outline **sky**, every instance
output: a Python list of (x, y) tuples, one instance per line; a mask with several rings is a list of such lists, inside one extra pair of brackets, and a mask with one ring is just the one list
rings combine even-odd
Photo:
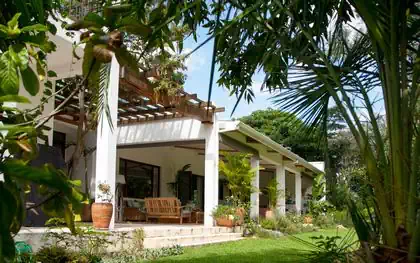
[[(225, 112), (219, 114), (219, 119), (226, 119), (237, 118), (251, 114), (254, 111), (261, 109), (265, 109), (269, 107), (275, 108), (269, 100), (270, 96), (266, 93), (260, 92), (260, 88), (263, 81), (263, 74), (257, 74), (253, 85), (253, 89), (256, 96), (253, 103), (249, 104), (243, 100), (240, 103), (231, 117), (232, 110), (236, 102), (236, 97), (234, 96), (230, 97), (228, 92), (222, 87), (217, 85), (216, 81), (219, 79), (219, 73), (216, 68), (213, 90), (211, 100), (217, 107), (225, 107)], [(196, 93), (201, 100), (207, 101), (210, 77), (211, 64), (213, 49), (213, 41), (210, 41), (194, 53), (186, 60), (187, 72), (187, 79), (184, 85), (185, 92)], [(200, 29), (198, 32), (198, 40), (196, 43), (191, 37), (184, 42), (184, 48), (183, 53), (187, 53), (194, 49), (208, 37), (207, 33), (205, 29)]]
[[(216, 66), (213, 89), (211, 100), (217, 107), (225, 107), (225, 112), (219, 114), (219, 119), (226, 119), (237, 118), (248, 115), (257, 110), (270, 108), (278, 108), (270, 100), (270, 94), (267, 92), (261, 92), (260, 88), (264, 78), (263, 73), (257, 73), (254, 77), (254, 82), (252, 87), (255, 95), (254, 101), (249, 104), (244, 100), (242, 100), (232, 115), (232, 111), (236, 101), (236, 96), (229, 96), (229, 92), (222, 87), (217, 85), (216, 81), (220, 78), (217, 66)], [(196, 93), (201, 100), (207, 101), (209, 86), (211, 64), (213, 49), (213, 40), (212, 40), (192, 54), (186, 61), (187, 71), (187, 79), (184, 85), (185, 92)], [(206, 29), (201, 28), (198, 32), (197, 41), (196, 43), (191, 36), (184, 43), (184, 54), (188, 53), (194, 49), (205, 40), (208, 38)], [(385, 110), (382, 100), (374, 104), (374, 111), (384, 116)], [(379, 87), (368, 94), (371, 100), (376, 100), (377, 96), (381, 94)], [(359, 107), (358, 111), (361, 119), (365, 119), (367, 113), (365, 109)], [(355, 26), (361, 29), (360, 21), (356, 21)], [(331, 100), (331, 106), (335, 105)], [(357, 105), (360, 107), (363, 105)]]

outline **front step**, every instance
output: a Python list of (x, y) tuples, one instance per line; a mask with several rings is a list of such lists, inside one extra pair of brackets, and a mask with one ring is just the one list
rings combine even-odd
[(167, 247), (176, 245), (185, 246), (198, 246), (208, 244), (226, 242), (231, 241), (242, 240), (242, 233), (220, 233), (216, 234), (196, 235), (188, 235), (170, 236), (148, 237), (144, 238), (144, 248), (156, 248)]
[(154, 226), (145, 228), (144, 229), (146, 238), (161, 237), (166, 237), (189, 236), (202, 236), (218, 234), (229, 233), (243, 233), (240, 227), (235, 228), (219, 227), (198, 227), (194, 226), (190, 227), (186, 227), (182, 226), (178, 227), (166, 227)]

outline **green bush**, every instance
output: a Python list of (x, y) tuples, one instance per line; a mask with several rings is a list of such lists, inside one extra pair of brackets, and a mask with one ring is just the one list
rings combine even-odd
[(284, 216), (280, 216), (276, 218), (276, 221), (277, 229), (284, 229), (288, 227), (290, 225), (294, 223), (288, 218), (290, 217)]
[(219, 218), (232, 216), (232, 220), (235, 217), (237, 208), (233, 206), (227, 205), (218, 205), (212, 212), (212, 217), (215, 218)]
[(338, 224), (342, 225), (346, 227), (351, 227), (353, 226), (352, 222), (351, 217), (346, 209), (341, 211), (334, 211), (332, 214), (335, 223)]
[(321, 214), (319, 215), (313, 219), (313, 224), (321, 228), (330, 228), (334, 226), (335, 225), (334, 220), (332, 215), (323, 215)]
[(300, 232), (301, 232), (301, 230), (298, 225), (294, 224), (291, 224), (285, 228), (282, 232), (290, 235), (296, 234)]
[(155, 249), (146, 249), (139, 251), (124, 251), (120, 252), (107, 256), (102, 259), (101, 263), (135, 263), (140, 262), (144, 260), (155, 260), (162, 257), (166, 257), (171, 256), (180, 255), (184, 253), (183, 247), (178, 245), (171, 247), (167, 247)]
[(261, 227), (265, 229), (274, 230), (278, 229), (277, 228), (277, 222), (273, 219), (262, 219), (260, 222)]
[(48, 263), (61, 263), (72, 262), (74, 258), (74, 254), (66, 249), (62, 247), (56, 246), (52, 246), (48, 247), (42, 247), (35, 255), (35, 262)]

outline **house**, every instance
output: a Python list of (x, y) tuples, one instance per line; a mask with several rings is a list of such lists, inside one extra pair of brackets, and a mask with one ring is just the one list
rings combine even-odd
[[(250, 153), (252, 167), (257, 168), (254, 186), (260, 189), (266, 186), (270, 179), (275, 178), (279, 184), (279, 189), (289, 194), (279, 197), (277, 207), (279, 213), (285, 213), (287, 209), (299, 213), (305, 209), (304, 204), (305, 197), (310, 191), (313, 177), (322, 171), (312, 164), (250, 127), (239, 121), (219, 120), (218, 114), (225, 110), (201, 100), (196, 95), (183, 92), (174, 101), (167, 97), (158, 99), (151, 88), (141, 79), (125, 68), (121, 68), (114, 57), (111, 62), (109, 88), (106, 98), (110, 112), (109, 116), (103, 112), (101, 120), (96, 131), (89, 132), (85, 139), (85, 147), (91, 150), (76, 168), (75, 179), (82, 180), (82, 189), (89, 189), (88, 194), (97, 199), (96, 187), (101, 181), (110, 184), (113, 193), (118, 188), (121, 194), (117, 203), (113, 198), (114, 215), (111, 225), (111, 230), (116, 220), (124, 220), (124, 210), (130, 202), (141, 200), (146, 197), (164, 197), (175, 196), (169, 186), (175, 179), (176, 172), (187, 164), (192, 165), (182, 178), (178, 197), (185, 204), (195, 196), (204, 213), (203, 225), (209, 227), (215, 225), (210, 213), (228, 193), (218, 169), (218, 164), (223, 151)], [(60, 149), (67, 162), (75, 148), (68, 145), (76, 141), (78, 103), (77, 95), (64, 110), (46, 125), (52, 128), (48, 133), (48, 143)], [(72, 57), (73, 41), (59, 25), (56, 36), (51, 36), (57, 45), (57, 51), (48, 58), (50, 69), (55, 70), (59, 76), (54, 80), (56, 92), (66, 80), (81, 74), (81, 63)], [(255, 218), (262, 214), (268, 203), (266, 197), (257, 192), (251, 195), (251, 216)], [(44, 109), (45, 115), (64, 99), (64, 94), (59, 93), (46, 104)], [(82, 48), (77, 48), (76, 52), (83, 52)], [(34, 97), (34, 104), (40, 98)]]

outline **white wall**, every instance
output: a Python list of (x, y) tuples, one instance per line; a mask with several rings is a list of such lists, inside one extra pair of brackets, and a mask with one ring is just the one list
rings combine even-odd
[[(54, 121), (54, 130), (66, 134), (66, 144), (71, 144), (76, 142), (77, 130), (75, 126), (59, 121)], [(90, 196), (94, 198), (95, 188), (95, 154), (96, 150), (88, 155), (87, 158), (88, 181), (90, 192)], [(82, 156), (75, 171), (73, 179), (81, 180), (82, 184), (82, 190), (85, 191), (85, 173), (84, 175), (85, 167), (85, 162)], [(96, 132), (91, 132), (85, 136), (85, 147), (88, 148), (96, 147)], [(75, 146), (71, 146), (66, 148), (64, 159), (68, 163), (72, 156), (74, 152)]]
[(168, 119), (142, 123), (142, 124), (119, 126), (117, 133), (117, 145), (137, 144), (157, 142), (200, 140), (205, 139), (208, 132), (209, 127), (202, 124), (200, 120), (189, 118), (184, 118), (180, 119), (174, 119), (172, 120)]

